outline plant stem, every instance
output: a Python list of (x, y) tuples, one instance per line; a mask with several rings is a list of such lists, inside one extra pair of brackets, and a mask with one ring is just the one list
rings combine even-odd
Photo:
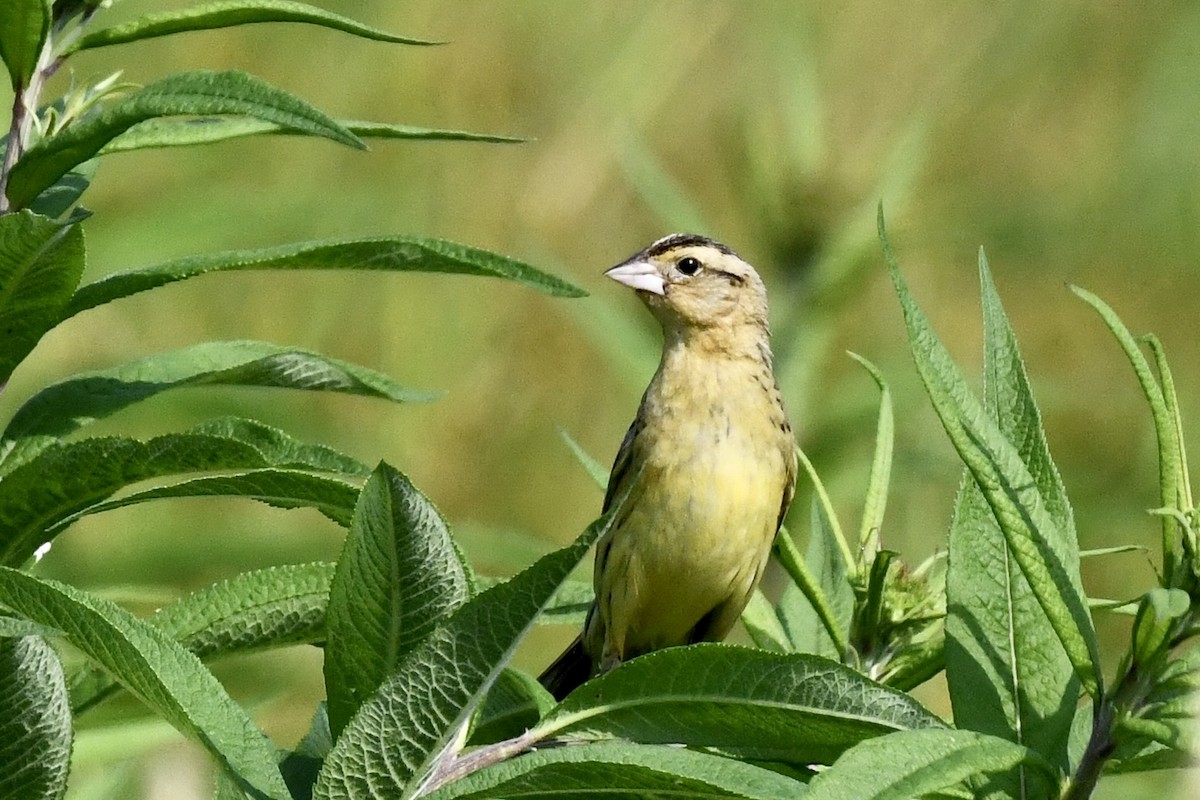
[(1114, 719), (1114, 710), (1109, 699), (1098, 699), (1094, 716), (1092, 732), (1074, 778), (1066, 787), (1060, 800), (1086, 800), (1091, 797), (1100, 778), (1105, 764), (1112, 754), (1115, 746), (1112, 740), (1112, 731)]

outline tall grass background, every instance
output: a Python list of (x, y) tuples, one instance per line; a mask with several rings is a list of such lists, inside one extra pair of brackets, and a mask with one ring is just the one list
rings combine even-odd
[[(915, 292), (962, 363), (979, 370), (976, 249), (983, 245), (1025, 351), (1054, 453), (1074, 503), (1083, 548), (1155, 541), (1155, 450), (1147, 410), (1128, 367), (1099, 321), (1064, 286), (1076, 282), (1106, 297), (1134, 331), (1155, 331), (1168, 347), (1186, 423), (1200, 427), (1200, 9), (1192, 4), (959, 3), (611, 2), (321, 0), (319, 5), (401, 34), (449, 42), (433, 48), (387, 47), (304, 26), (261, 26), (180, 36), (79, 55), (50, 91), (120, 70), (134, 83), (190, 68), (245, 68), (339, 116), (525, 136), (523, 145), (375, 142), (368, 154), (300, 138), (243, 140), (203, 148), (108, 156), (88, 197), (89, 277), (191, 254), (320, 238), (392, 233), (441, 236), (527, 259), (592, 291), (586, 300), (553, 300), (510, 284), (444, 276), (309, 273), (210, 277), (93, 310), (54, 330), (0, 396), (0, 414), (58, 376), (207, 338), (255, 338), (307, 347), (377, 367), (416, 388), (447, 390), (433, 405), (394, 406), (357, 398), (255, 390), (195, 389), (170, 393), (101, 424), (147, 435), (221, 413), (248, 413), (371, 462), (384, 458), (407, 473), (440, 507), (481, 572), (506, 575), (577, 532), (598, 513), (601, 496), (559, 438), (562, 427), (602, 462), (611, 459), (657, 361), (658, 331), (633, 297), (600, 273), (661, 234), (690, 229), (722, 239), (759, 268), (769, 286), (778, 369), (800, 442), (829, 481), (840, 513), (852, 516), (864, 489), (873, 435), (875, 384), (843, 354), (849, 348), (878, 363), (897, 395), (898, 456), (883, 543), (914, 564), (943, 544), (960, 467), (919, 390), (873, 228), (879, 201)], [(198, 499), (131, 508), (85, 519), (57, 541), (42, 569), (146, 610), (241, 568), (336, 558), (341, 531), (315, 513)], [(73, 797), (102, 796), (110, 752), (134, 754), (126, 769), (147, 796), (185, 797), (204, 781), (191, 773), (198, 758), (170, 732), (148, 724), (144, 737), (105, 738), (102, 727), (81, 735)], [(320, 689), (320, 655), (311, 648), (229, 662), (217, 671), (279, 741), (294, 742)], [(1085, 584), (1095, 597), (1131, 598), (1152, 579), (1151, 561), (1137, 553), (1085, 562)], [(1102, 782), (1098, 797), (1160, 797), (1182, 785), (1179, 775)], [(571, 632), (542, 629), (518, 663), (535, 671)], [(124, 0), (106, 15), (112, 21), (189, 3)], [(1116, 644), (1129, 635), (1122, 620), (1100, 617), (1101, 632)], [(922, 697), (941, 713), (949, 710), (935, 685)]]

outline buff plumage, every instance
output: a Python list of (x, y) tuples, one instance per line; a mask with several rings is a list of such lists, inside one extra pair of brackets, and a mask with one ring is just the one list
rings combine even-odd
[(541, 681), (559, 699), (584, 681), (640, 654), (665, 647), (724, 638), (734, 625), (762, 576), (772, 543), (793, 496), (796, 472), (795, 443), (773, 374), (765, 287), (755, 270), (725, 246), (704, 237), (679, 233), (659, 240), (605, 274), (635, 291), (664, 328), (663, 356), (615, 459), (603, 510), (620, 500), (613, 526), (597, 547), (594, 575), (595, 600), (580, 637), (542, 674)]

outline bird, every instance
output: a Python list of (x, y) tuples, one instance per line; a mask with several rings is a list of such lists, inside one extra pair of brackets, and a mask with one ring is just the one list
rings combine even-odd
[(668, 647), (723, 639), (735, 624), (761, 578), (775, 538), (794, 496), (797, 471), (796, 443), (774, 374), (765, 286), (755, 269), (724, 244), (697, 234), (678, 233), (661, 238), (604, 273), (635, 292), (663, 328), (661, 360), (614, 460), (602, 508), (613, 516), (597, 545), (593, 573), (594, 600), (579, 636), (538, 678), (558, 701), (582, 684), (639, 655)]

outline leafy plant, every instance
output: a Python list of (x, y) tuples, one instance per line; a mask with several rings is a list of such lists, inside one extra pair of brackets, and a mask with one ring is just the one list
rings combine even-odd
[[(503, 581), (476, 575), (437, 509), (401, 472), (384, 463), (372, 470), (329, 447), (305, 443), (253, 419), (222, 418), (146, 440), (80, 435), (88, 425), (142, 400), (182, 386), (253, 385), (351, 393), (403, 402), (432, 399), (367, 368), (308, 351), (260, 342), (206, 342), (74, 376), (32, 394), (0, 433), (0, 711), (1, 797), (59, 798), (65, 791), (74, 732), (95, 708), (125, 692), (207, 750), (216, 766), (218, 798), (448, 798), (674, 795), (745, 798), (905, 798), (914, 796), (1087, 797), (1103, 774), (1182, 764), (1200, 661), (1187, 644), (1196, 631), (1197, 523), (1173, 382), (1160, 343), (1148, 338), (1152, 361), (1102, 300), (1077, 289), (1118, 338), (1150, 402), (1160, 447), (1163, 556), (1160, 584), (1132, 603), (1100, 603), (1084, 593), (1071, 508), (1051, 456), (1016, 341), (981, 254), (985, 347), (983, 400), (976, 398), (908, 291), (884, 232), (879, 228), (919, 374), (965, 470), (944, 559), (936, 556), (912, 570), (882, 544), (895, 424), (889, 387), (877, 368), (855, 355), (881, 391), (874, 457), (857, 535), (849, 538), (811, 462), (803, 458), (814, 492), (806, 548), (782, 532), (774, 551), (789, 580), (777, 599), (756, 595), (743, 620), (757, 647), (706, 644), (652, 652), (587, 683), (560, 704), (509, 661), (538, 620), (578, 619), (591, 600), (589, 588), (567, 577), (620, 511), (622, 497), (574, 542)], [(377, 40), (420, 45), (310, 6), (279, 0), (224, 0), (93, 31), (103, 5), (85, 0), (16, 0), (0, 23), (0, 49), (17, 97), (0, 173), (0, 381), (25, 362), (47, 330), (96, 306), (209, 272), (251, 269), (376, 269), (451, 272), (506, 278), (558, 296), (580, 291), (526, 264), (464, 246), (409, 236), (297, 244), (189, 258), (110, 276), (82, 287), (87, 211), (77, 205), (105, 154), (266, 134), (309, 135), (357, 147), (362, 137), (496, 139), (457, 132), (333, 120), (306, 103), (243, 73), (197, 72), (166, 77), (140, 89), (109, 79), (44, 104), (44, 84), (73, 52), (195, 30), (268, 21), (306, 22)], [(249, 571), (188, 595), (143, 620), (107, 599), (36, 575), (35, 562), (55, 536), (84, 516), (155, 499), (206, 496), (248, 497), (280, 508), (313, 507), (348, 531), (339, 560)], [(286, 749), (268, 740), (207, 667), (219, 657), (301, 643), (324, 647), (327, 702), (314, 709), (309, 735)], [(1113, 676), (1104, 676), (1090, 608), (1099, 605), (1133, 616), (1132, 642)], [(953, 708), (953, 725), (941, 720), (906, 692), (944, 670)], [(567, 437), (582, 462), (601, 483), (605, 472)]]

